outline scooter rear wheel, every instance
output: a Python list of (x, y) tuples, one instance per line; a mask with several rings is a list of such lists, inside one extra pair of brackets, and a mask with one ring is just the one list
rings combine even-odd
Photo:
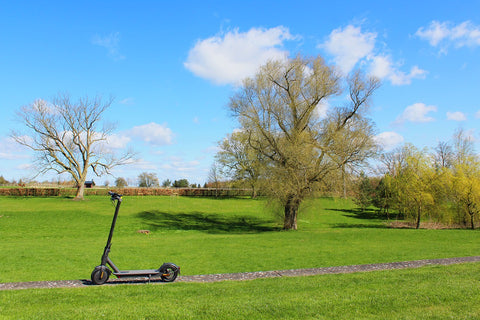
[(92, 282), (96, 285), (101, 285), (107, 282), (109, 278), (110, 274), (110, 270), (107, 267), (103, 266), (96, 266), (91, 275), (91, 278)]
[(161, 268), (161, 273), (162, 271), (161, 277), (162, 281), (167, 282), (173, 282), (177, 277), (179, 273), (179, 267), (172, 263), (165, 263)]

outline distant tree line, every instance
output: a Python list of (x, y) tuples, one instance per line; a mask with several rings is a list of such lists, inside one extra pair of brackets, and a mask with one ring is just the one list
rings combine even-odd
[[(177, 188), (201, 188), (200, 184), (192, 183), (192, 184), (186, 179), (181, 179), (172, 181), (169, 179), (165, 179), (160, 185), (159, 179), (156, 173), (152, 172), (143, 172), (137, 177), (138, 183), (138, 187), (145, 188), (157, 188), (161, 186), (163, 188), (170, 188), (168, 187)], [(122, 177), (118, 177), (115, 181), (115, 186), (121, 188), (127, 187), (128, 185), (127, 180)]]

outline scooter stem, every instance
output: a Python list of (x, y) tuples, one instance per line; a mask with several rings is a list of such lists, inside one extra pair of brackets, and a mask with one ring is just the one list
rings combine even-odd
[(111, 242), (113, 235), (114, 230), (120, 207), (122, 201), (121, 197), (117, 197), (114, 199), (118, 201), (117, 202), (114, 215), (111, 226), (107, 242), (102, 256), (102, 260), (101, 265), (106, 265), (109, 252), (110, 252)]

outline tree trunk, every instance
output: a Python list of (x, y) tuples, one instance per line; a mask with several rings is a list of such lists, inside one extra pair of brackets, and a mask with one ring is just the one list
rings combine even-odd
[(475, 229), (474, 222), (474, 214), (470, 214), (471, 225), (471, 229), (473, 230)]
[(416, 229), (419, 229), (420, 228), (421, 216), (421, 207), (418, 207), (417, 212), (417, 220)]
[(342, 175), (343, 191), (343, 198), (346, 199), (347, 199), (347, 191), (346, 180), (345, 165), (342, 166), (342, 172), (341, 170)]
[(297, 217), (298, 209), (300, 204), (300, 200), (294, 198), (296, 197), (292, 196), (289, 196), (284, 208), (284, 214), (285, 212), (284, 221), (284, 225), (283, 229), (286, 230), (297, 230)]
[(81, 182), (77, 187), (76, 195), (74, 199), (75, 200), (83, 200), (84, 198), (84, 196), (85, 182)]
[(257, 195), (257, 191), (253, 185), (252, 187), (252, 191), (251, 198), (254, 199), (255, 199)]

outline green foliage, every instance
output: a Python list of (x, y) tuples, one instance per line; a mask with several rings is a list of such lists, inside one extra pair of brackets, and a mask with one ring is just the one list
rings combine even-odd
[(382, 155), (381, 160), (385, 167), (385, 173), (377, 187), (374, 198), (374, 205), (379, 208), (393, 208), (415, 223), (418, 229), (422, 218), (452, 226), (468, 226), (473, 229), (478, 222), (480, 211), (480, 157), (475, 154), (472, 139), (461, 130), (455, 133), (452, 146), (447, 143), (442, 142), (434, 149), (434, 153), (429, 154), (427, 150), (419, 150), (411, 145), (407, 145), (390, 153)]
[(5, 185), (9, 184), (9, 181), (7, 180), (2, 176), (0, 176), (0, 185)]
[(255, 198), (260, 187), (263, 179), (265, 179), (264, 172), (265, 157), (254, 149), (249, 143), (249, 136), (246, 132), (240, 131), (229, 135), (219, 143), (220, 150), (216, 155), (217, 162), (221, 167), (221, 173), (237, 182), (245, 182), (248, 187), (252, 189), (252, 198)]
[(121, 178), (123, 177), (118, 177), (115, 181), (115, 186), (119, 188), (123, 188), (127, 186), (128, 186), (128, 184), (126, 180), (127, 179)]
[(173, 187), (178, 188), (187, 188), (189, 187), (189, 183), (187, 179), (181, 179), (179, 180), (175, 180), (172, 185)]
[(162, 183), (162, 187), (166, 188), (171, 186), (172, 184), (172, 182), (168, 179), (164, 180)]
[(355, 204), (359, 206), (362, 210), (362, 211), (369, 207), (373, 202), (374, 189), (372, 185), (371, 180), (368, 176), (366, 176), (364, 172), (361, 172), (357, 185), (357, 188), (354, 200)]
[(380, 179), (374, 190), (372, 201), (372, 205), (381, 210), (385, 214), (387, 219), (389, 219), (389, 211), (393, 204), (393, 198), (392, 177), (387, 174)]

